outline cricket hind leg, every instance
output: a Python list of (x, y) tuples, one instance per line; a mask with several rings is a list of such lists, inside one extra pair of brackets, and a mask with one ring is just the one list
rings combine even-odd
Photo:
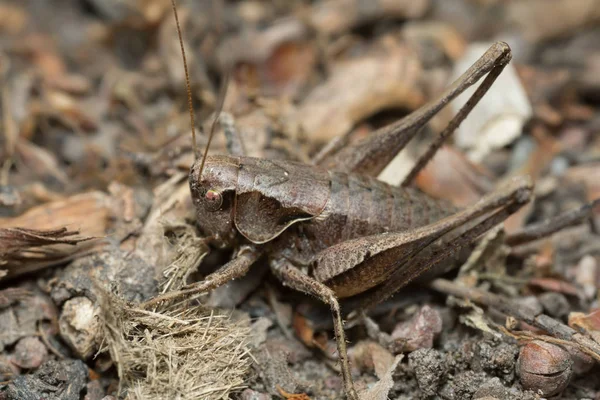
[(330, 306), (332, 314), (334, 330), (340, 362), (345, 393), (348, 399), (353, 400), (359, 400), (358, 396), (354, 388), (347, 352), (346, 341), (340, 306), (337, 298), (332, 290), (325, 285), (312, 278), (293, 265), (287, 260), (283, 259), (271, 260), (271, 269), (274, 274), (284, 285), (294, 289), (313, 296)]
[(435, 245), (431, 248), (415, 257), (410, 264), (394, 272), (388, 280), (364, 297), (360, 302), (360, 309), (366, 310), (386, 300), (403, 287), (424, 273), (443, 262), (462, 248), (473, 242), (484, 233), (505, 220), (525, 204), (525, 202), (519, 201), (498, 210), (464, 231), (457, 234), (452, 235), (449, 239)]
[(242, 247), (234, 258), (214, 272), (205, 277), (202, 281), (197, 282), (185, 286), (179, 290), (166, 293), (158, 296), (141, 304), (143, 308), (155, 306), (162, 302), (175, 300), (187, 296), (200, 294), (217, 288), (225, 284), (234, 279), (242, 277), (246, 275), (250, 268), (258, 259), (262, 253), (251, 247)]
[[(328, 169), (349, 173), (377, 176), (423, 127), (434, 116), (451, 101), (487, 74), (484, 81), (443, 131), (430, 149), (418, 162), (405, 184), (409, 183), (413, 178), (427, 163), (443, 142), (462, 122), (491, 86), (511, 58), (510, 47), (505, 43), (499, 42), (495, 44), (441, 95), (399, 121), (376, 131), (368, 137), (352, 145), (347, 146), (338, 152), (332, 152), (326, 155), (320, 154), (318, 164)], [(335, 145), (330, 147), (335, 150)]]

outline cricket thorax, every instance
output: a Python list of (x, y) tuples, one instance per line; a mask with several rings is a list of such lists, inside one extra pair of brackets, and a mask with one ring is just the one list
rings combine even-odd
[(433, 199), (416, 189), (408, 189), (390, 186), (376, 179), (352, 174), (329, 173), (329, 199), (322, 212), (317, 216), (289, 227), (272, 245), (275, 254), (286, 258), (297, 265), (309, 265), (319, 252), (350, 239), (389, 232), (398, 232), (426, 225), (453, 213), (456, 209), (445, 202)]

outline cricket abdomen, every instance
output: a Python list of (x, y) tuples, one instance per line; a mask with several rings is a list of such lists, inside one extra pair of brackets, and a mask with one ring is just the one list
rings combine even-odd
[(429, 224), (455, 212), (456, 208), (446, 202), (432, 198), (419, 190), (411, 188), (403, 188), (391, 186), (373, 178), (350, 174), (332, 172), (330, 198), (323, 212), (316, 218), (300, 225), (300, 233), (308, 236), (314, 254), (326, 248), (350, 239), (387, 232), (398, 232)]

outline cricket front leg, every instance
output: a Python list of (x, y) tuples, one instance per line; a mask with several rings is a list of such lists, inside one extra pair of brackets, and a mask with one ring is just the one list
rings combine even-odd
[(165, 301), (170, 301), (187, 296), (203, 293), (217, 288), (225, 284), (234, 279), (242, 277), (246, 274), (257, 259), (261, 256), (262, 252), (255, 248), (248, 246), (243, 246), (237, 253), (234, 258), (216, 271), (205, 277), (202, 281), (187, 285), (181, 289), (163, 294), (156, 297), (141, 304), (143, 308), (151, 307)]
[(409, 182), (428, 161), (442, 144), (443, 140), (451, 134), (467, 116), (491, 86), (511, 58), (511, 52), (509, 46), (502, 42), (497, 42), (474, 64), (443, 93), (438, 97), (399, 121), (380, 129), (364, 139), (337, 152), (335, 146), (330, 146), (334, 150), (329, 154), (320, 154), (318, 164), (328, 169), (349, 173), (359, 173), (364, 175), (377, 176), (407, 144), (428, 122), (434, 116), (451, 101), (487, 74), (484, 81), (439, 136), (430, 149), (417, 163), (416, 167), (409, 175)]
[(332, 314), (337, 346), (345, 392), (349, 400), (358, 400), (359, 398), (354, 388), (347, 352), (346, 342), (341, 312), (338, 300), (333, 291), (325, 285), (312, 278), (293, 265), (287, 260), (283, 259), (271, 260), (271, 269), (274, 274), (284, 285), (313, 296), (330, 306)]

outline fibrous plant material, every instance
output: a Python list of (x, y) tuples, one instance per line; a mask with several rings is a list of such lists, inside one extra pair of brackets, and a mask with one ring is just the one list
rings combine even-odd
[[(9, 277), (21, 273), (20, 269), (24, 269), (27, 272), (41, 265), (51, 264), (68, 260), (70, 255), (76, 253), (72, 249), (79, 243), (88, 241), (92, 239), (91, 237), (80, 236), (78, 231), (72, 231), (64, 228), (41, 230), (16, 227), (12, 228), (0, 228), (0, 269), (6, 270)], [(63, 247), (59, 245), (70, 245), (70, 249)]]
[(251, 364), (247, 346), (249, 327), (245, 321), (234, 321), (229, 315), (186, 302), (175, 304), (157, 311), (148, 311), (130, 306), (119, 300), (107, 297), (102, 305), (102, 314), (105, 345), (117, 367), (122, 393), (127, 400), (172, 399), (225, 399), (232, 392), (242, 389)]

